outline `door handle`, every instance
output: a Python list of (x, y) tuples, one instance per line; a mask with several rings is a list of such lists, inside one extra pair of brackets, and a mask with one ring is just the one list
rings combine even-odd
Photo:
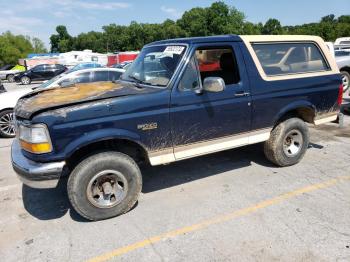
[(249, 92), (239, 91), (235, 93), (235, 97), (241, 97), (248, 96), (251, 94)]

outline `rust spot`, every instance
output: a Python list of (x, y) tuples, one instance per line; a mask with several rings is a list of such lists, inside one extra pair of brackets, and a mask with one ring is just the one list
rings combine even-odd
[(122, 85), (110, 82), (94, 82), (96, 83), (76, 84), (75, 86), (62, 88), (56, 88), (44, 91), (32, 97), (25, 99), (21, 105), (22, 109), (29, 111), (34, 111), (38, 109), (38, 108), (53, 107), (63, 104), (84, 100), (87, 98), (92, 98), (98, 96), (107, 92), (122, 88)]

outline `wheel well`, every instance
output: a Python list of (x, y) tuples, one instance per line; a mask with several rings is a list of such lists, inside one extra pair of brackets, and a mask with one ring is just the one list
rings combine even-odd
[(0, 110), (0, 113), (7, 110), (12, 110), (13, 111), (15, 109), (11, 108), (4, 108)]
[(350, 67), (346, 67), (348, 66), (341, 68), (340, 71), (345, 71), (349, 73), (350, 75)]
[(92, 143), (80, 148), (71, 155), (66, 161), (68, 167), (71, 170), (80, 162), (85, 158), (99, 152), (108, 151), (117, 151), (125, 154), (129, 156), (134, 159), (138, 163), (143, 162), (148, 160), (147, 152), (144, 148), (137, 143), (129, 140), (123, 139), (108, 139), (110, 140), (105, 140)]
[(280, 123), (289, 118), (295, 117), (299, 118), (308, 123), (314, 123), (315, 113), (315, 112), (312, 108), (308, 107), (300, 107), (286, 112), (282, 115), (279, 118), (275, 124), (275, 126)]

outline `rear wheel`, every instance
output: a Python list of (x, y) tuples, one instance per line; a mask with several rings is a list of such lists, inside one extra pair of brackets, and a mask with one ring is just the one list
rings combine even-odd
[(14, 119), (13, 110), (5, 110), (1, 112), (0, 113), (0, 137), (11, 138), (15, 137), (15, 126)]
[(343, 88), (343, 92), (345, 92), (349, 89), (350, 85), (350, 73), (346, 71), (341, 71), (342, 80)]
[(31, 83), (31, 79), (29, 77), (25, 76), (23, 76), (23, 78), (22, 76), (20, 80), (23, 85), (27, 85)]
[(14, 79), (14, 75), (12, 74), (9, 75), (8, 74), (6, 78), (9, 83), (11, 83), (15, 81)]
[(82, 216), (90, 220), (100, 220), (114, 217), (127, 212), (133, 207), (137, 200), (142, 188), (142, 177), (139, 168), (132, 158), (124, 154), (116, 152), (104, 152), (89, 157), (78, 164), (71, 174), (68, 180), (68, 195), (71, 203), (75, 210)]
[(278, 124), (272, 131), (269, 140), (265, 142), (264, 147), (264, 152), (266, 157), (272, 162), (280, 167), (293, 165), (299, 162), (303, 157), (305, 153), (309, 143), (309, 135), (308, 128), (305, 122), (298, 118), (290, 118)]

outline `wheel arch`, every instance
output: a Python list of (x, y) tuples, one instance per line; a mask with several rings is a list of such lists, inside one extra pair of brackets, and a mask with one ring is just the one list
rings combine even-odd
[(5, 108), (0, 109), (0, 113), (7, 110), (12, 110), (13, 112), (14, 108), (9, 107), (5, 107)]
[(134, 134), (129, 134), (129, 132), (122, 134), (121, 129), (120, 132), (107, 133), (105, 129), (103, 133), (96, 131), (91, 134), (88, 134), (69, 144), (66, 148), (66, 161), (69, 167), (75, 165), (84, 158), (97, 152), (101, 152), (109, 150), (121, 152), (129, 156), (138, 162), (148, 161), (148, 151), (145, 145), (144, 145), (139, 141), (139, 137)]
[(277, 115), (276, 116), (273, 122), (273, 126), (275, 126), (281, 122), (289, 118), (293, 117), (297, 117), (308, 123), (314, 124), (314, 120), (316, 116), (316, 108), (314, 105), (307, 101), (299, 101), (292, 104), (288, 105), (281, 109)]
[(338, 70), (341, 71), (345, 71), (349, 73), (350, 75), (350, 66), (346, 66), (342, 67)]

